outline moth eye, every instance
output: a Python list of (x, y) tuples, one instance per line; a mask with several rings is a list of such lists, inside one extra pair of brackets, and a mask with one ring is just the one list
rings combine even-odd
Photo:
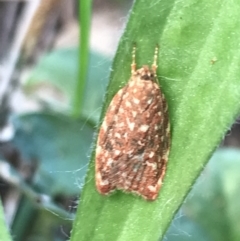
[(146, 80), (151, 80), (151, 76), (150, 76), (146, 74), (147, 75), (143, 75), (141, 78), (141, 79)]

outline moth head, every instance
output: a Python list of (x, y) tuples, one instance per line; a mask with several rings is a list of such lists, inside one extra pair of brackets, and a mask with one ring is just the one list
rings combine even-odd
[(138, 70), (138, 74), (140, 75), (141, 80), (146, 80), (144, 81), (152, 80), (152, 82), (155, 78), (155, 73), (151, 70), (150, 69), (148, 66), (143, 66), (142, 68)]

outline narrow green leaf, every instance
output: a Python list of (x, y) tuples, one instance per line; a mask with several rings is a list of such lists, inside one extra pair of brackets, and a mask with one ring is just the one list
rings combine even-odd
[(0, 239), (6, 241), (11, 241), (12, 239), (11, 240), (10, 235), (7, 229), (7, 226), (6, 226), (4, 214), (2, 206), (2, 202), (0, 200)]
[(112, 241), (140, 240), (144, 241), (157, 240), (163, 236), (176, 211), (180, 206), (196, 178), (223, 137), (225, 132), (234, 120), (239, 111), (240, 87), (240, 23), (239, 18), (240, 2), (236, 0), (230, 1), (187, 0), (179, 1), (169, 0), (153, 1), (136, 0), (132, 10), (126, 30), (121, 40), (114, 62), (105, 108), (106, 109), (117, 90), (127, 82), (130, 76), (131, 53), (133, 42), (137, 43), (137, 61), (138, 67), (144, 64), (151, 64), (156, 43), (160, 45), (158, 76), (163, 91), (168, 101), (170, 114), (172, 144), (166, 176), (158, 200), (153, 202), (148, 202), (138, 197), (120, 192), (115, 193), (108, 197), (102, 196), (95, 190), (94, 175), (94, 160), (92, 160), (75, 222), (71, 240)]

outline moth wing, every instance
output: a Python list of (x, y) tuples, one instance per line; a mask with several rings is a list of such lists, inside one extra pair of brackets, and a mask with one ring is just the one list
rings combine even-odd
[(109, 106), (99, 132), (96, 154), (96, 184), (98, 191), (102, 194), (108, 194), (116, 189), (120, 189), (127, 192), (132, 192), (137, 194), (148, 200), (155, 200), (161, 187), (162, 181), (165, 174), (167, 158), (170, 144), (169, 131), (169, 122), (167, 110), (167, 104), (164, 96), (156, 83), (149, 81), (141, 81), (134, 77), (130, 82), (115, 95)]
[(118, 113), (122, 100), (124, 93), (126, 92), (127, 86), (125, 86), (117, 92), (110, 103), (106, 113), (103, 121), (100, 127), (99, 132), (97, 143), (97, 147), (95, 157), (96, 161), (95, 163), (96, 187), (98, 191), (102, 194), (107, 194), (111, 192), (116, 188), (113, 182), (111, 182), (110, 174), (112, 171), (112, 165), (114, 160), (111, 158), (111, 154), (114, 149), (113, 137), (114, 131), (113, 131), (116, 121), (116, 117)]

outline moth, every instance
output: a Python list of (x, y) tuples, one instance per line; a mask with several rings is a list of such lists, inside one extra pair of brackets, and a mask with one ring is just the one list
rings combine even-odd
[(116, 190), (137, 194), (147, 200), (155, 200), (157, 197), (162, 184), (166, 169), (170, 147), (170, 126), (167, 103), (164, 95), (159, 86), (157, 78), (157, 67), (158, 47), (156, 47), (152, 67), (144, 66), (140, 69), (136, 69), (136, 48), (134, 45), (132, 54), (131, 75), (130, 79), (126, 85), (117, 92), (110, 103), (103, 121), (100, 128), (97, 140), (95, 170), (96, 188), (100, 194), (106, 195)]

